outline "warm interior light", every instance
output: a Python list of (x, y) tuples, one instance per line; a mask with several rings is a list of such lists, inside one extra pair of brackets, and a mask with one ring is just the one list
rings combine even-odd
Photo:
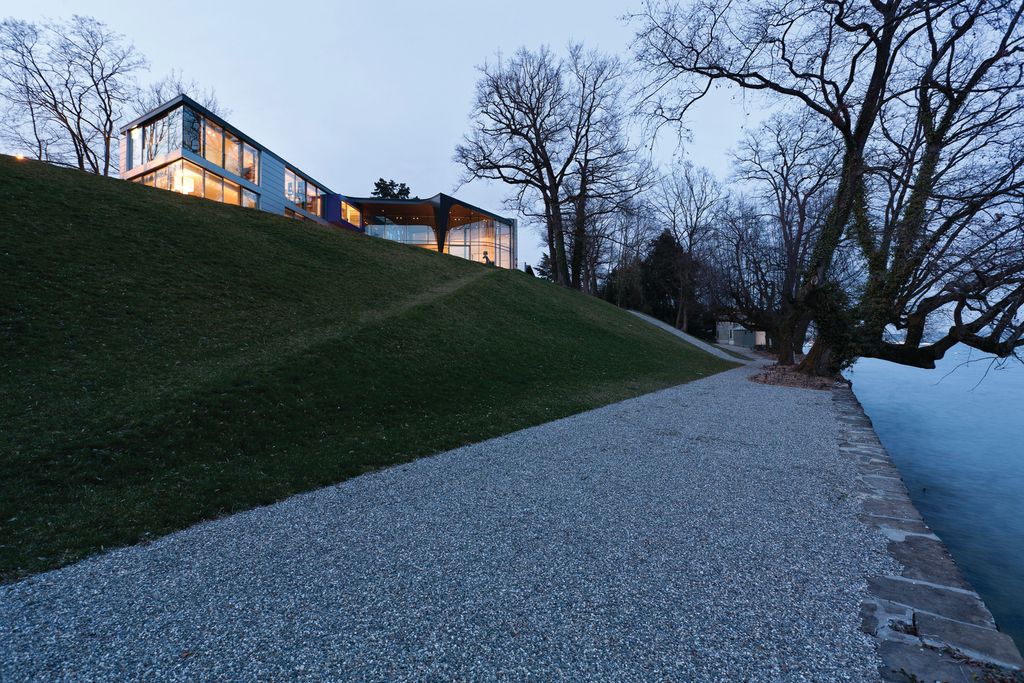
[(195, 188), (194, 178), (189, 176), (184, 178), (182, 183), (183, 193), (190, 194), (194, 192)]

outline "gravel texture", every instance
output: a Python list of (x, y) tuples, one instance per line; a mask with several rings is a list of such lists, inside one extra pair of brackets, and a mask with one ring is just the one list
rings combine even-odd
[(868, 575), (888, 569), (882, 537), (858, 523), (853, 464), (838, 455), (838, 422), (829, 393), (754, 384), (745, 377), (757, 368), (747, 367), (373, 474), (170, 535), (150, 544), (120, 550), (0, 588), (0, 680), (639, 680), (876, 680), (879, 660), (857, 617)]

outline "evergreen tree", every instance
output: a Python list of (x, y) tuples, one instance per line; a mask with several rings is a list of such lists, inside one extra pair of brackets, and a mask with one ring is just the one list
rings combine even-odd
[(549, 254), (545, 251), (541, 256), (540, 262), (535, 269), (535, 276), (553, 281), (555, 280), (552, 264)]
[(374, 187), (371, 196), (383, 199), (410, 199), (410, 190), (406, 183), (398, 183), (393, 179), (387, 180), (380, 178), (374, 183)]

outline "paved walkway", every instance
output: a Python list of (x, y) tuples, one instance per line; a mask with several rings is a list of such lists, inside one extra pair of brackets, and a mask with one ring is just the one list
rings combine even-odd
[(766, 386), (745, 379), (757, 366), (749, 366), (371, 475), (177, 533), (145, 546), (124, 549), (0, 589), (0, 680), (450, 680), (874, 680), (878, 674), (876, 649), (859, 627), (867, 577), (889, 569), (883, 538), (858, 522), (854, 464), (838, 453), (839, 427), (830, 393)]
[[(641, 319), (670, 333), (682, 339), (688, 343), (714, 356), (733, 362), (745, 362), (712, 344), (710, 344), (694, 336), (680, 330), (658, 319), (635, 310), (629, 310), (629, 312)], [(745, 357), (746, 354), (736, 351)]]

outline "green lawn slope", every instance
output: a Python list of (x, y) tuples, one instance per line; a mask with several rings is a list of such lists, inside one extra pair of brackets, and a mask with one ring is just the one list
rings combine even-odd
[(8, 581), (112, 547), (139, 542), (212, 517), (255, 506), (392, 464), (477, 441), (724, 370), (730, 366), (601, 301), (526, 276), (367, 237), (0, 155), (0, 579)]

